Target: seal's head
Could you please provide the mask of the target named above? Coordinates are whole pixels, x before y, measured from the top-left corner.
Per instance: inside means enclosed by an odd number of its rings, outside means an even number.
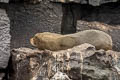
[[[55,51],[58,50],[62,50],[70,48],[74,46],[75,46],[75,40],[69,36],[62,35],[54,33],[46,32],[42,33],[37,33],[34,37],[30,39],[30,43],[34,46],[41,50],[42,50],[46,49]]]

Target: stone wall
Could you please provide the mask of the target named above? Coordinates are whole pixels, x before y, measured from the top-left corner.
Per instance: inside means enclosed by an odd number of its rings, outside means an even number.
[[[9,31],[10,33],[10,21],[8,17],[5,9],[0,7],[0,80],[2,80],[5,74],[5,70],[8,65],[8,63],[10,55],[10,41],[11,37]]]
[[[54,2],[69,3],[78,3],[85,4],[89,4],[93,6],[101,6],[99,5],[111,2],[116,2],[120,0],[50,0]]]
[[[11,37],[12,35],[11,44],[11,48],[27,47],[31,47],[30,43],[29,42],[30,38],[34,35],[39,32],[55,32],[59,33],[60,32],[60,28],[62,19],[62,6],[59,4],[50,3],[48,0],[45,0],[37,4],[32,4],[25,2],[27,3],[21,2],[10,2],[10,3],[7,9],[7,13],[10,19],[11,23],[10,26],[11,24]]]

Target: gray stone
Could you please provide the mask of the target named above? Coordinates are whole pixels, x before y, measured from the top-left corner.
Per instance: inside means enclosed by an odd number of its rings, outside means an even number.
[[[119,0],[89,0],[89,4],[90,4],[94,6],[99,6],[101,4],[112,2],[117,2]]]
[[[12,57],[10,64],[10,68],[11,67],[9,74],[10,72],[10,79],[8,80],[47,80],[46,73],[48,69],[47,70],[46,63],[47,65],[46,61],[48,60],[49,56],[49,51],[44,51],[34,50],[27,48],[18,48],[20,49],[15,49],[11,51]],[[46,59],[45,57],[46,55]],[[48,55],[48,59],[47,57]],[[40,79],[37,79],[38,78]]]
[[[110,51],[99,50],[95,50],[95,47],[89,44],[86,43],[66,50],[54,51],[49,51],[45,50],[45,51],[34,50],[27,48],[23,48],[15,49],[11,51],[12,57],[11,66],[13,66],[11,70],[11,72],[14,72],[14,74],[10,73],[10,79],[8,80],[48,80],[54,78],[60,79],[62,74],[65,73],[67,80],[71,79],[72,80],[120,80],[120,76],[119,72],[120,68],[119,64],[120,58],[120,52]],[[61,75],[58,75],[59,71]],[[18,75],[20,76],[17,76]]]
[[[117,2],[119,0],[50,0],[54,2],[69,3],[74,2],[75,3],[88,4],[95,6],[100,6],[102,4],[112,2]]]
[[[8,64],[8,62],[10,55],[10,41],[11,37],[9,31],[10,33],[10,21],[7,15],[5,10],[4,9],[0,9],[0,68],[6,68]]]
[[[57,72],[50,80],[72,80],[70,79],[69,78],[66,74],[61,72]]]
[[[12,48],[27,47],[31,47],[30,42],[30,38],[34,35],[39,32],[53,32],[60,33],[60,30],[62,18],[62,6],[59,4],[50,3],[48,0],[43,0],[45,1],[40,2],[40,4],[37,4],[33,5],[35,4],[21,3],[10,3],[7,8],[7,13],[10,19],[11,23],[10,22],[11,28],[11,37],[12,35],[11,42],[11,50]]]
[[[9,0],[0,0],[0,2],[9,3]]]

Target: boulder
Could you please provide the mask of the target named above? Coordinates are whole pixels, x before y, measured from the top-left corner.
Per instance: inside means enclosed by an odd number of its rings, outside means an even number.
[[[11,37],[12,35],[11,42],[11,49],[16,48],[23,47],[27,47],[31,48],[32,47],[29,42],[29,39],[34,35],[39,32],[56,32],[60,33],[60,29],[62,16],[62,8],[60,4],[54,4],[50,2],[48,1],[50,0],[42,0],[44,1],[38,0],[25,0],[26,2],[22,2],[20,2],[24,0],[22,0],[10,0],[10,4],[4,5],[0,4],[2,6],[7,9],[7,13],[11,22],[10,24],[11,26]],[[35,3],[33,2],[36,1],[42,1],[38,4],[29,4],[29,2],[26,1],[28,1]]]
[[[60,72],[58,72],[49,80],[70,80],[68,76],[64,73]]]
[[[10,21],[6,13],[5,9],[0,9],[0,80],[3,80],[3,78],[5,75],[5,70],[8,64],[9,59],[10,55],[10,39],[11,37],[9,31],[10,33]]]
[[[40,51],[36,49],[22,48],[15,49],[11,51],[12,57],[10,61],[10,65],[9,66],[11,67],[9,75],[10,79],[8,80],[50,80],[55,80],[52,78],[55,78],[59,80],[61,80],[61,75],[62,77],[64,73],[65,74],[64,77],[66,78],[65,80],[87,80],[120,80],[120,52],[116,52],[111,50],[107,51],[101,50],[96,50],[94,46],[90,44],[85,43],[85,44],[80,45],[66,50],[54,51],[42,50]]]
[[[10,56],[10,41],[11,37],[9,31],[10,33],[10,21],[7,15],[5,10],[4,9],[0,9],[0,69],[5,69],[7,67],[9,58]]]
[[[10,1],[8,0],[0,0],[0,2],[7,3]]]
[[[88,4],[95,6],[100,6],[102,4],[112,2],[117,2],[119,0],[50,0],[54,2],[69,3],[75,3]]]

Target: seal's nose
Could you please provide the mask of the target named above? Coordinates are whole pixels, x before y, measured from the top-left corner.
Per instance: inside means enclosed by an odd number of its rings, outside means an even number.
[[[33,46],[35,46],[34,41],[33,37],[32,39],[31,37],[30,42]]]

